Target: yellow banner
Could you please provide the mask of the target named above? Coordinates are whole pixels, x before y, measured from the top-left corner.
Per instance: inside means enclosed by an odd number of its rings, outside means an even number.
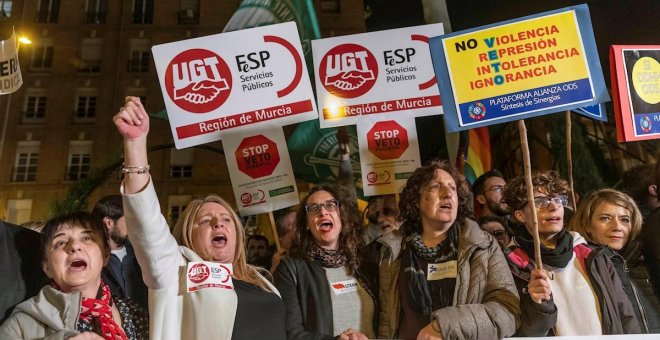
[[[516,92],[590,77],[589,76],[588,64],[580,36],[577,20],[574,10],[562,13],[508,24],[449,38],[443,40],[449,72],[457,104],[493,97]]]

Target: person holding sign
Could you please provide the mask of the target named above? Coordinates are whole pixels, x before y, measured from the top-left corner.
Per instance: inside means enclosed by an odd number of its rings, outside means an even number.
[[[517,332],[517,336],[542,336],[551,335],[564,336],[639,333],[640,327],[620,280],[604,248],[591,248],[579,233],[568,231],[564,226],[564,208],[568,203],[569,184],[552,171],[534,173],[531,178],[534,189],[534,202],[528,202],[524,176],[515,177],[507,186],[504,199],[512,208],[513,218],[524,225],[515,229],[513,240],[504,251],[521,298],[522,323]],[[544,269],[536,269],[534,260],[533,223],[533,213],[538,215],[538,232],[541,245],[541,257]]]
[[[274,283],[282,294],[286,307],[286,324],[288,339],[365,339],[374,337],[377,326],[377,299],[374,295],[378,292],[374,284],[377,277],[375,273],[377,266],[367,264],[358,255],[358,251],[363,246],[361,220],[355,201],[347,190],[340,186],[322,184],[311,189],[301,203],[301,207],[297,215],[297,224],[293,247],[289,257],[283,259],[274,274]]]
[[[245,248],[245,234],[239,218],[229,204],[217,195],[209,195],[203,199],[196,199],[190,202],[179,219],[172,235],[161,211],[149,170],[147,154],[147,136],[149,132],[149,117],[138,97],[127,97],[125,103],[113,120],[124,141],[125,164],[122,171],[126,175],[122,184],[123,203],[129,236],[142,270],[143,278],[149,290],[150,320],[151,338],[159,339],[286,339],[284,324],[285,309],[278,292],[254,267],[247,264]]]
[[[42,266],[51,283],[43,287],[36,296],[16,306],[12,314],[0,327],[0,339],[69,339],[73,340],[92,339],[128,339],[149,339],[147,311],[131,300],[114,295],[101,276],[102,269],[109,260],[110,250],[107,231],[104,225],[87,212],[74,212],[49,220],[43,227],[41,242]]]
[[[400,196],[399,206],[403,223],[401,228],[406,236],[400,258],[400,270],[398,274],[398,287],[401,309],[399,337],[405,339],[451,339],[462,338],[496,339],[513,335],[520,322],[519,299],[513,279],[497,242],[470,219],[471,213],[470,204],[471,196],[464,177],[446,161],[436,161],[417,169],[408,180]]]
[[[609,247],[612,251],[609,255],[620,278],[644,333],[660,333],[660,301],[654,293],[645,259],[642,253],[642,244],[637,238],[642,226],[642,214],[631,197],[622,192],[612,189],[600,189],[590,194],[578,208],[570,224],[571,230],[578,232],[591,244]]]

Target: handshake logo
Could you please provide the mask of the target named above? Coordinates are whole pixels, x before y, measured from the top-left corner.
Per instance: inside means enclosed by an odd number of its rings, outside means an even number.
[[[335,47],[328,51],[321,61],[319,73],[323,84],[326,90],[332,94],[342,98],[353,98],[361,96],[370,90],[376,82],[378,71],[378,65],[376,60],[372,53],[362,46],[355,44],[344,44]]]
[[[227,64],[221,57],[212,51],[201,49],[193,49],[182,52],[170,62],[166,71],[165,82],[168,94],[173,102],[182,109],[195,113],[204,113],[212,111],[221,106],[228,98],[231,91],[232,81],[231,73]]]

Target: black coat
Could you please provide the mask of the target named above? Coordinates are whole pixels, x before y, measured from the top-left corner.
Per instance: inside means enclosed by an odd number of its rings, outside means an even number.
[[[618,274],[621,279],[624,288],[631,302],[644,333],[660,333],[660,301],[653,291],[653,287],[650,282],[649,275],[642,253],[642,246],[640,242],[636,241],[630,241],[622,253],[611,251],[610,257]]]
[[[331,295],[329,284],[323,267],[318,261],[307,261],[303,259],[294,257],[289,257],[282,260],[274,273],[274,284],[279,291],[286,307],[286,326],[288,339],[335,339]],[[378,330],[377,324],[378,310],[378,298],[373,294],[379,290],[373,287],[376,278],[367,275],[359,269],[354,275],[372,296],[374,304],[374,331]],[[365,264],[361,262],[361,268]]]
[[[42,262],[40,256],[40,234],[32,230],[11,224],[0,220],[0,324],[8,317],[15,305],[38,294],[41,288],[49,281],[42,270]]]

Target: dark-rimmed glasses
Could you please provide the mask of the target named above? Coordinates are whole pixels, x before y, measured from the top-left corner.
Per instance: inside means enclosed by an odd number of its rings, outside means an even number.
[[[325,208],[327,210],[326,211],[330,212],[335,211],[338,207],[339,203],[336,199],[332,199],[321,203],[317,203],[305,204],[304,206],[306,213],[312,215],[317,214],[321,211],[321,207]]]
[[[568,197],[565,195],[560,195],[553,197],[538,197],[534,198],[534,204],[536,208],[540,209],[544,209],[548,208],[551,202],[558,206],[566,207],[568,204]],[[521,209],[529,202],[524,202],[519,209]]]
[[[508,236],[508,232],[505,230],[497,230],[490,233],[496,238],[503,238],[507,236]]]

